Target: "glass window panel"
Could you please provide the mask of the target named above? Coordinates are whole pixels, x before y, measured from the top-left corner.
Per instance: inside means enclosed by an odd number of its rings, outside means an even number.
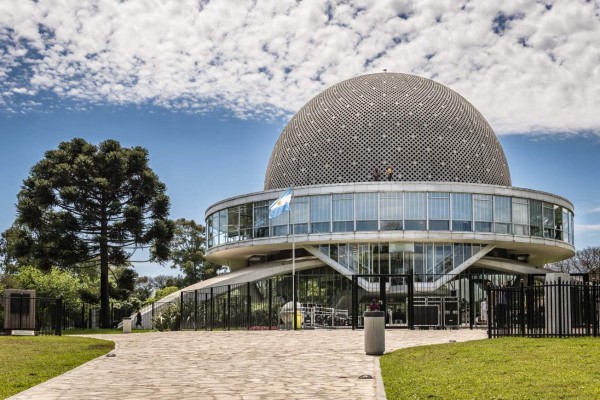
[[[413,230],[422,231],[426,230],[426,220],[406,220],[405,223],[405,230]]]
[[[269,220],[268,216],[269,212],[269,201],[263,201],[254,203],[254,233],[256,238],[265,237],[269,237],[269,228],[268,230]]]
[[[294,234],[307,234],[308,232],[308,225],[307,223],[303,223],[301,224],[294,224]]]
[[[507,223],[511,223],[511,198],[502,196],[494,196],[494,221],[497,222]]]
[[[459,231],[468,232],[472,231],[472,222],[470,221],[465,221],[453,220],[452,223],[452,230],[455,231]]]
[[[426,193],[405,193],[405,219],[420,220],[425,220],[427,214],[426,210],[427,200]]]
[[[378,231],[377,222],[376,220],[374,221],[356,221],[356,231]]]
[[[381,230],[402,230],[403,228],[403,224],[401,220],[393,221],[383,221],[382,219],[381,224]],[[357,230],[361,230],[358,227],[358,222],[357,225]]]
[[[530,200],[530,231],[532,236],[536,236],[540,237],[543,236],[542,227],[542,202],[535,200]]]
[[[334,221],[333,224],[333,232],[353,232],[354,230],[354,222],[352,221]],[[376,223],[375,226],[376,228]]]
[[[448,193],[428,193],[429,199],[429,220],[448,220],[450,213],[450,197]]]
[[[381,220],[397,220],[401,221],[403,217],[403,194],[400,192],[394,192],[390,193],[380,193],[380,206]]]
[[[356,220],[378,220],[378,193],[355,193],[356,209]]]
[[[475,231],[478,232],[492,232],[492,223],[490,222],[486,222],[476,221],[475,224]]]
[[[332,197],[332,201],[333,221],[344,221],[353,220],[353,198],[352,194],[334,194]]]
[[[288,225],[279,225],[277,226],[273,226],[272,229],[272,236],[283,236],[288,235]]]
[[[438,231],[443,230],[449,230],[449,221],[437,220],[430,220],[429,223],[429,230],[434,230]]]
[[[555,227],[554,220],[554,205],[547,203],[543,203],[543,226],[546,228],[553,228]]]
[[[240,216],[239,215],[240,227],[240,240],[250,239],[253,237],[252,214],[252,203],[248,203],[239,206],[239,210]]]
[[[310,216],[311,222],[329,222],[331,219],[331,197],[328,195],[324,195],[320,196],[310,196]]]
[[[452,193],[452,219],[455,220],[468,221],[472,221],[473,216],[472,199],[472,195],[464,193]]]
[[[473,195],[474,215],[475,221],[480,221],[493,222],[493,212],[492,195]]]
[[[213,238],[215,233],[214,228],[214,215],[216,214],[212,214],[207,218],[206,222],[207,228],[207,247],[211,247],[214,246]]]
[[[227,241],[230,242],[239,240],[239,206],[234,206],[236,207],[231,207],[227,209],[228,230],[227,231]]]
[[[291,217],[291,221],[295,224],[301,224],[309,222],[309,196],[293,197],[291,202],[290,207],[292,213]]]
[[[515,224],[529,225],[529,212],[528,214],[529,207],[529,203],[527,199],[513,198],[512,201],[512,222]]]
[[[219,212],[219,231],[218,240],[219,244],[225,244],[226,242],[226,236],[228,227],[227,218],[227,210],[222,210],[220,211]]]
[[[423,244],[420,244],[416,243],[415,245],[414,260],[414,274],[419,275],[421,275],[425,273],[424,266],[424,248]]]

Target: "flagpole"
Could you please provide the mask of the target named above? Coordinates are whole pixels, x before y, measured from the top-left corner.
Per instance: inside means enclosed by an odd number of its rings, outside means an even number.
[[[295,239],[294,228],[293,219],[294,221],[292,210],[292,204],[291,200],[289,206],[290,218],[290,230],[292,237],[292,291],[293,313],[293,329],[297,331],[297,317],[296,319],[297,311],[296,299],[295,286]],[[293,188],[292,190],[292,199],[293,197]]]

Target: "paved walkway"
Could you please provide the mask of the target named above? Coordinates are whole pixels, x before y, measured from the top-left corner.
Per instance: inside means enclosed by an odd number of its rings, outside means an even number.
[[[115,357],[100,357],[60,376],[14,396],[13,399],[181,399],[185,398],[214,399],[385,399],[377,357],[364,355],[363,330],[318,330],[314,331],[289,331],[173,332],[120,335],[91,335],[95,337],[116,341]],[[412,346],[482,339],[487,336],[484,330],[424,331],[386,330],[386,351]],[[362,374],[372,375],[376,379],[370,380],[357,379]]]

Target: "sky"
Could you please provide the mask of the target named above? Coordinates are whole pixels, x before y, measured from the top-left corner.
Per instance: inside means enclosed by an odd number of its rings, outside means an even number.
[[[575,204],[576,248],[600,245],[600,191],[598,184],[600,141],[600,1],[555,1],[385,1],[273,0],[269,1],[135,0],[131,1],[7,0],[0,2],[0,222],[1,231],[14,222],[16,195],[30,168],[59,143],[79,136],[93,143],[115,138],[125,146],[143,146],[150,151],[150,165],[166,185],[172,203],[171,217],[203,220],[207,206],[228,197],[262,190],[264,174],[272,148],[287,121],[304,104],[327,87],[354,76],[386,70],[421,75],[450,87],[471,102],[494,127],[507,156],[514,186],[546,191],[568,198]],[[142,263],[137,267],[141,275],[174,274],[176,270]]]

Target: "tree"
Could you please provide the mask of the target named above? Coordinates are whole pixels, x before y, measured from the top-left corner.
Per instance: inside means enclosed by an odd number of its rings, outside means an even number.
[[[17,256],[28,255],[36,260],[40,268],[49,270],[52,266],[72,267],[82,263],[95,262],[100,271],[101,327],[109,328],[109,264],[116,266],[127,265],[137,249],[150,248],[150,260],[161,263],[167,260],[169,255],[169,243],[173,235],[173,223],[167,219],[170,205],[165,186],[148,165],[148,151],[141,147],[123,148],[116,140],[106,140],[97,146],[77,137],[69,142],[62,142],[57,149],[46,152],[44,159],[33,166],[18,195],[17,224],[22,226],[19,233],[30,241],[28,246],[20,246]]]
[[[217,275],[218,266],[206,261],[204,256],[205,252],[206,236],[206,231],[204,226],[195,222],[194,220],[178,219],[175,223],[174,237],[171,243],[171,259],[173,263],[172,268],[179,268],[184,275],[184,281],[187,286],[197,282]]]
[[[591,247],[591,246],[581,250],[577,250],[572,258],[553,263],[546,266],[551,270],[568,273],[589,273],[593,275],[597,275],[600,274],[600,246]]]

